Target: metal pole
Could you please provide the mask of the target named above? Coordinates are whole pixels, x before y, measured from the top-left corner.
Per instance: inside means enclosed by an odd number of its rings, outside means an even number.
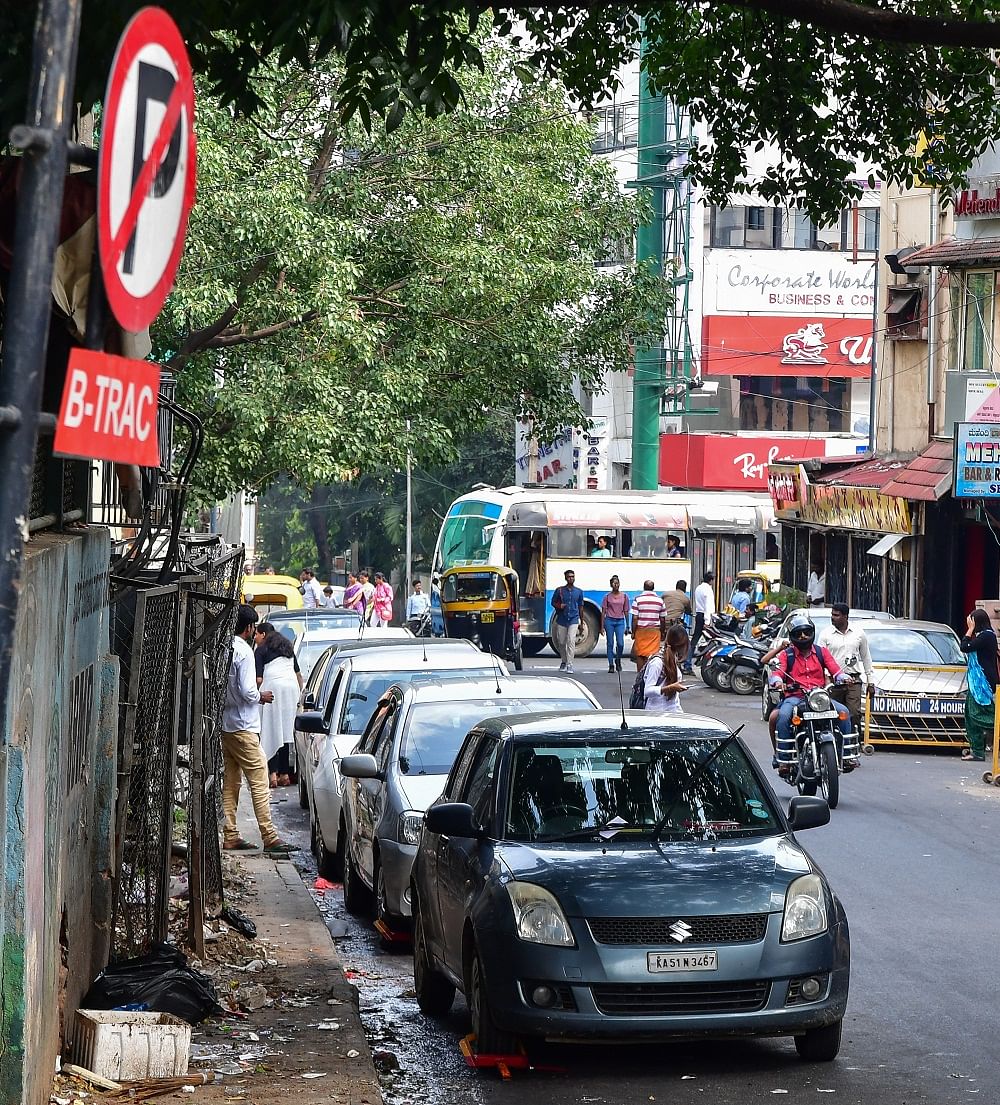
[[[928,443],[934,438],[936,426],[936,396],[938,341],[938,324],[936,306],[938,281],[935,268],[928,268],[927,308],[927,318],[928,364],[926,385],[928,418],[927,433]],[[930,215],[928,241],[928,247],[937,243],[939,228],[939,190],[935,187],[930,189]]]
[[[877,251],[874,262],[873,303],[872,324],[873,324],[871,352],[869,415],[868,455],[873,456],[876,448],[877,394],[877,349],[879,337],[878,286],[879,256]]]
[[[408,418],[406,422],[407,442],[406,465],[406,537],[405,560],[405,581],[406,591],[403,606],[404,612],[412,590],[412,491],[410,437],[411,422]]]
[[[660,364],[661,350],[658,343],[651,346],[636,345],[634,359],[632,427],[631,488],[643,490],[655,490],[658,486],[659,450],[659,422],[662,376]],[[663,101],[651,94],[646,73],[643,69],[640,74],[637,176],[639,182],[652,180],[662,167],[657,152],[664,142],[664,120]],[[650,185],[652,213],[650,221],[638,226],[636,238],[637,262],[656,274],[662,273],[664,190],[663,185],[655,182]],[[648,44],[644,36],[641,49],[644,55]]]
[[[9,670],[18,603],[18,593],[37,438],[39,405],[45,369],[51,300],[51,285],[67,166],[69,129],[73,118],[72,101],[82,0],[40,0],[35,29],[32,65],[25,124],[11,129],[10,144],[24,151],[18,193],[13,257],[4,322],[2,366],[0,373],[0,406],[19,411],[18,425],[0,433],[0,605],[0,720],[6,716]]]

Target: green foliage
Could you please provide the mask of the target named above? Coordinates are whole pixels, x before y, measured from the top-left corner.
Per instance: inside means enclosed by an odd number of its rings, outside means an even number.
[[[554,84],[521,84],[510,52],[492,47],[486,54],[486,71],[467,80],[464,105],[433,120],[407,114],[392,133],[371,139],[357,121],[342,125],[331,104],[342,73],[328,66],[263,70],[255,87],[265,106],[253,117],[241,117],[204,95],[199,101],[200,186],[178,283],[154,332],[157,355],[178,373],[179,397],[206,422],[206,444],[197,476],[201,496],[214,499],[239,486],[262,490],[283,473],[307,488],[375,470],[403,468],[408,439],[416,465],[439,465],[456,457],[456,440],[513,416],[531,416],[542,434],[585,420],[571,389],[574,374],[587,388],[600,388],[606,371],[631,365],[630,337],[664,309],[665,286],[644,272],[601,273],[593,266],[606,241],[633,234],[637,202],[621,194],[608,166],[590,156],[591,131]]]

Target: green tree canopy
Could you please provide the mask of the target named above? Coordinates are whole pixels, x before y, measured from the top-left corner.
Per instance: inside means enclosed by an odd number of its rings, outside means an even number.
[[[509,50],[494,46],[485,52],[485,72],[469,74],[462,106],[434,119],[408,114],[393,132],[370,138],[358,119],[342,124],[333,100],[343,73],[330,64],[261,69],[254,88],[266,106],[244,117],[202,95],[198,115],[200,185],[179,280],[154,333],[158,357],[178,374],[180,398],[206,421],[206,444],[198,478],[204,495],[216,497],[236,487],[264,488],[282,472],[304,487],[383,467],[400,468],[408,446],[417,465],[451,459],[458,439],[503,420],[530,414],[542,433],[584,420],[573,392],[574,374],[586,387],[599,388],[606,372],[631,364],[630,336],[663,312],[663,286],[647,273],[594,269],[607,240],[632,236],[637,202],[622,195],[609,167],[590,155],[591,130],[554,83],[521,81]]]

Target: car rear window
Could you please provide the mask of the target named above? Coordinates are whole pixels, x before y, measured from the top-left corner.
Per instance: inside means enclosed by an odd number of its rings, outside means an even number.
[[[444,775],[449,772],[468,731],[487,718],[510,714],[528,714],[543,711],[563,710],[576,712],[594,709],[592,703],[582,695],[568,695],[561,699],[499,696],[455,702],[430,702],[416,703],[409,712],[400,746],[399,761],[401,773],[413,775],[430,774]]]
[[[655,839],[726,838],[783,832],[781,820],[767,793],[761,786],[740,743],[715,737],[653,740],[643,737],[633,742],[535,742],[516,745],[511,764],[504,836],[509,839],[532,842],[580,839]]]

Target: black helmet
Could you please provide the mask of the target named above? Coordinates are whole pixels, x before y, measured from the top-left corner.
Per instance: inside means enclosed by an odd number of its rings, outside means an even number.
[[[793,616],[789,624],[788,632],[790,640],[795,644],[801,646],[809,646],[815,641],[815,626],[812,620],[805,614],[800,613]]]

